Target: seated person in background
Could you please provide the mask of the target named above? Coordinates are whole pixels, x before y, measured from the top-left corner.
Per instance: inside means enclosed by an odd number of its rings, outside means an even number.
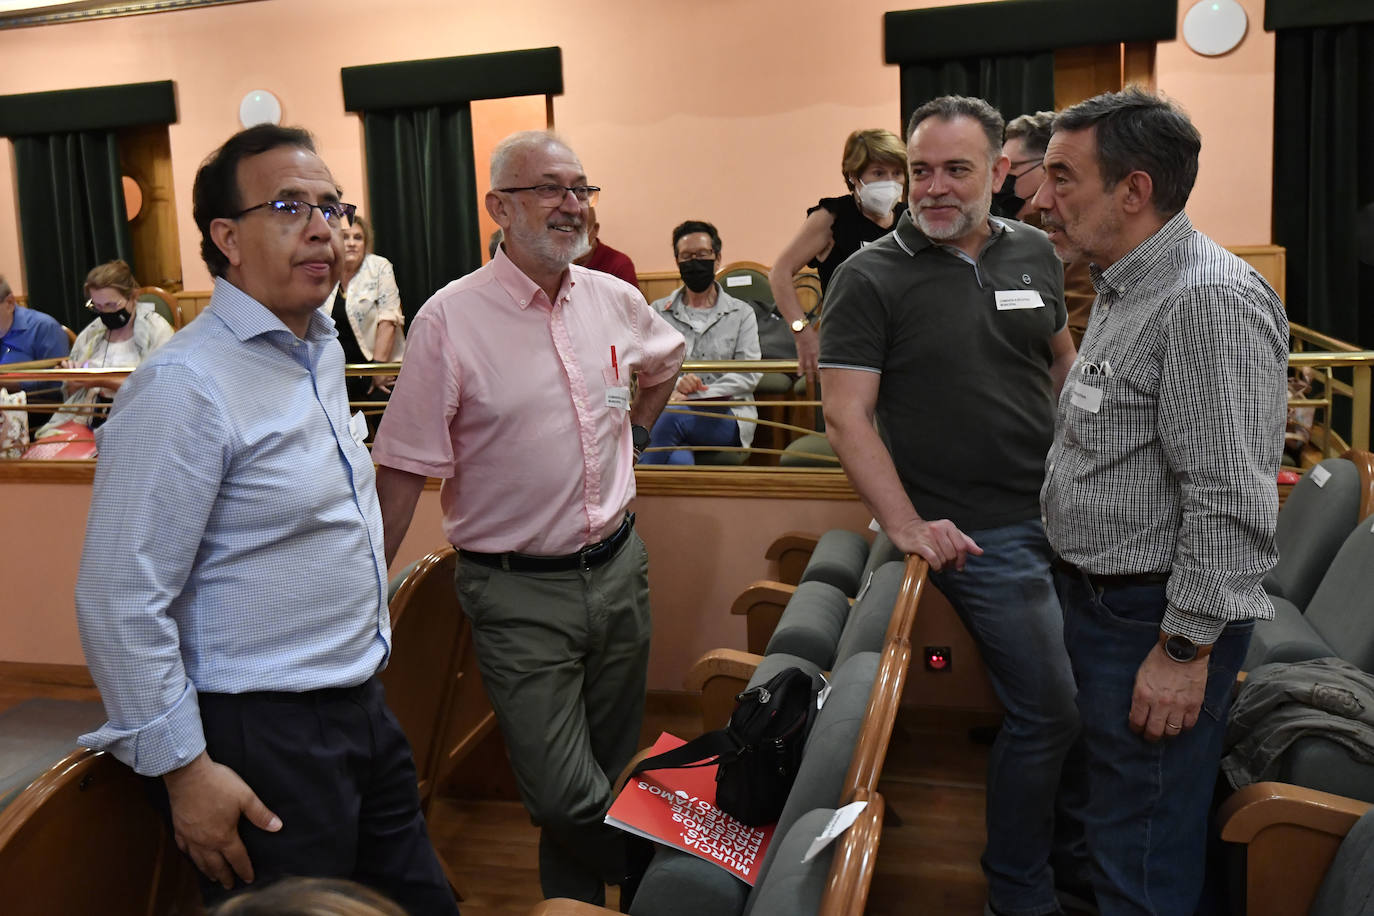
[[[134,368],[171,337],[174,328],[156,312],[154,304],[138,301],[136,293],[139,285],[126,261],[117,260],[98,265],[89,272],[85,282],[86,308],[97,316],[76,338],[68,358],[59,365],[63,368]],[[105,413],[90,410],[91,405],[110,404],[125,376],[115,376],[69,381],[64,384],[64,410],[56,413],[34,436],[38,440],[57,431],[57,427],[69,422],[96,428],[104,421]]]
[[[401,361],[406,340],[403,331],[404,319],[392,265],[387,259],[371,252],[372,240],[370,225],[363,217],[356,215],[341,231],[343,254],[341,279],[330,298],[331,315],[338,330],[346,364]],[[384,399],[389,395],[394,378],[357,376],[345,379],[350,401]]]
[[[634,286],[638,287],[637,273],[634,264],[628,256],[599,240],[599,223],[596,218],[595,208],[589,208],[588,240],[589,250],[573,262],[581,266],[619,277]]]
[[[68,338],[60,323],[48,314],[29,308],[19,308],[10,283],[0,274],[0,364],[24,362],[62,357],[68,353]],[[11,386],[27,392],[30,400],[38,393],[48,390],[56,390],[51,383],[40,381],[19,382]]]
[[[761,358],[757,322],[752,306],[727,294],[715,278],[722,245],[716,228],[706,221],[688,220],[673,231],[673,249],[684,286],[650,306],[682,334],[687,343],[685,360],[756,360]],[[649,448],[689,445],[722,447],[748,445],[753,441],[757,411],[753,406],[711,408],[693,401],[714,398],[750,398],[762,373],[683,373],[678,380],[669,406],[652,427]],[[676,451],[646,451],[640,464],[694,465],[693,452],[681,449]],[[720,418],[673,412],[672,404],[720,414]],[[734,423],[724,419],[732,414],[737,419]]]
[[[1040,211],[1030,202],[1046,178],[1043,161],[1052,130],[1055,113],[1050,110],[1016,117],[1005,128],[1002,155],[1010,159],[1010,170],[1000,189],[994,193],[993,214],[1021,221],[1042,229]],[[1065,303],[1068,317],[1068,326],[1075,348],[1081,343],[1096,294],[1086,261],[1081,258],[1064,264]]]
[[[906,148],[896,135],[884,129],[869,129],[852,132],[845,142],[842,157],[842,173],[850,193],[842,197],[824,198],[809,210],[801,229],[775,261],[768,277],[778,311],[795,333],[800,371],[811,377],[816,374],[820,340],[802,310],[793,285],[794,275],[808,265],[817,267],[823,295],[837,266],[860,248],[888,234],[906,208]]]

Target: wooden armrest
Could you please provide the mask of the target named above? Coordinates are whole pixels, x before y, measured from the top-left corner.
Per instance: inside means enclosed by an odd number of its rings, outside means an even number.
[[[1228,842],[1249,843],[1264,829],[1281,824],[1290,825],[1343,838],[1356,821],[1371,807],[1369,803],[1299,786],[1276,782],[1258,782],[1242,788],[1228,798],[1219,810],[1222,838]]]
[[[785,605],[798,588],[795,584],[789,584],[773,580],[757,580],[746,587],[734,601],[730,610],[731,615],[747,616],[753,607],[763,604],[774,604]]]
[[[579,901],[563,898],[554,898],[542,901],[529,910],[529,916],[593,916],[593,914],[617,914],[614,910]]]
[[[1308,912],[1343,839],[1360,816],[1369,809],[1370,804],[1306,788],[1274,782],[1261,782],[1242,788],[1224,803],[1219,813],[1222,839],[1246,845],[1246,911],[1249,916],[1282,916]]]
[[[704,654],[689,670],[684,682],[686,689],[699,692],[701,697],[701,732],[725,727],[735,707],[735,697],[744,690],[763,657],[762,655],[730,649],[716,649]]]
[[[709,651],[701,656],[691,667],[684,681],[684,688],[690,691],[701,691],[709,680],[721,677],[742,679],[747,682],[763,658],[763,655],[732,649],[721,648]]]
[[[746,648],[751,652],[762,654],[788,602],[798,586],[770,580],[759,580],[746,587],[731,607],[731,614],[745,616],[747,637]]]
[[[796,531],[785,533],[773,542],[765,552],[765,559],[777,563],[778,577],[783,582],[793,584],[798,582],[821,536]]]
[[[777,560],[788,551],[801,551],[812,552],[819,540],[819,535],[811,534],[806,532],[790,531],[780,536],[766,549],[765,558],[769,560]]]

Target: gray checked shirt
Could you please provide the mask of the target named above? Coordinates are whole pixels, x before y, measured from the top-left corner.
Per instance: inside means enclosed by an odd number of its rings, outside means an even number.
[[[1276,485],[1285,423],[1288,328],[1282,302],[1254,269],[1195,230],[1182,211],[1117,263],[1091,274],[1098,293],[1083,344],[1059,399],[1055,434],[1041,496],[1047,534],[1057,554],[1095,575],[1169,572],[1163,629],[1206,645],[1214,642],[1227,622],[1273,616],[1260,582],[1277,560],[1273,537],[1278,506]]]

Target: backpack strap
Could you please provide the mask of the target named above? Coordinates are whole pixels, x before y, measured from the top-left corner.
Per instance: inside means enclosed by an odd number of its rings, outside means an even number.
[[[711,765],[725,759],[732,759],[739,754],[740,747],[724,728],[699,736],[674,749],[645,759],[639,762],[628,776],[632,777],[647,770],[651,770]]]

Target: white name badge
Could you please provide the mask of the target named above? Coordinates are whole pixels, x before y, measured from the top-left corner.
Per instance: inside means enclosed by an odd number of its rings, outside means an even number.
[[[726,286],[731,288],[735,287],[750,286],[753,282],[753,277],[749,275],[737,275],[726,277]]]
[[[357,444],[363,445],[366,439],[368,432],[368,428],[366,420],[362,411],[358,411],[350,417],[349,428],[350,434]]]
[[[608,386],[606,389],[606,406],[613,409],[617,409],[628,410],[630,406],[630,394],[628,386]]]
[[[1075,383],[1071,398],[1071,402],[1074,406],[1095,414],[1100,411],[1103,395],[1103,390],[1088,385],[1081,381]]]
[[[1034,290],[995,290],[996,306],[998,310],[1010,310],[1040,308],[1044,308],[1044,303],[1038,291]]]

